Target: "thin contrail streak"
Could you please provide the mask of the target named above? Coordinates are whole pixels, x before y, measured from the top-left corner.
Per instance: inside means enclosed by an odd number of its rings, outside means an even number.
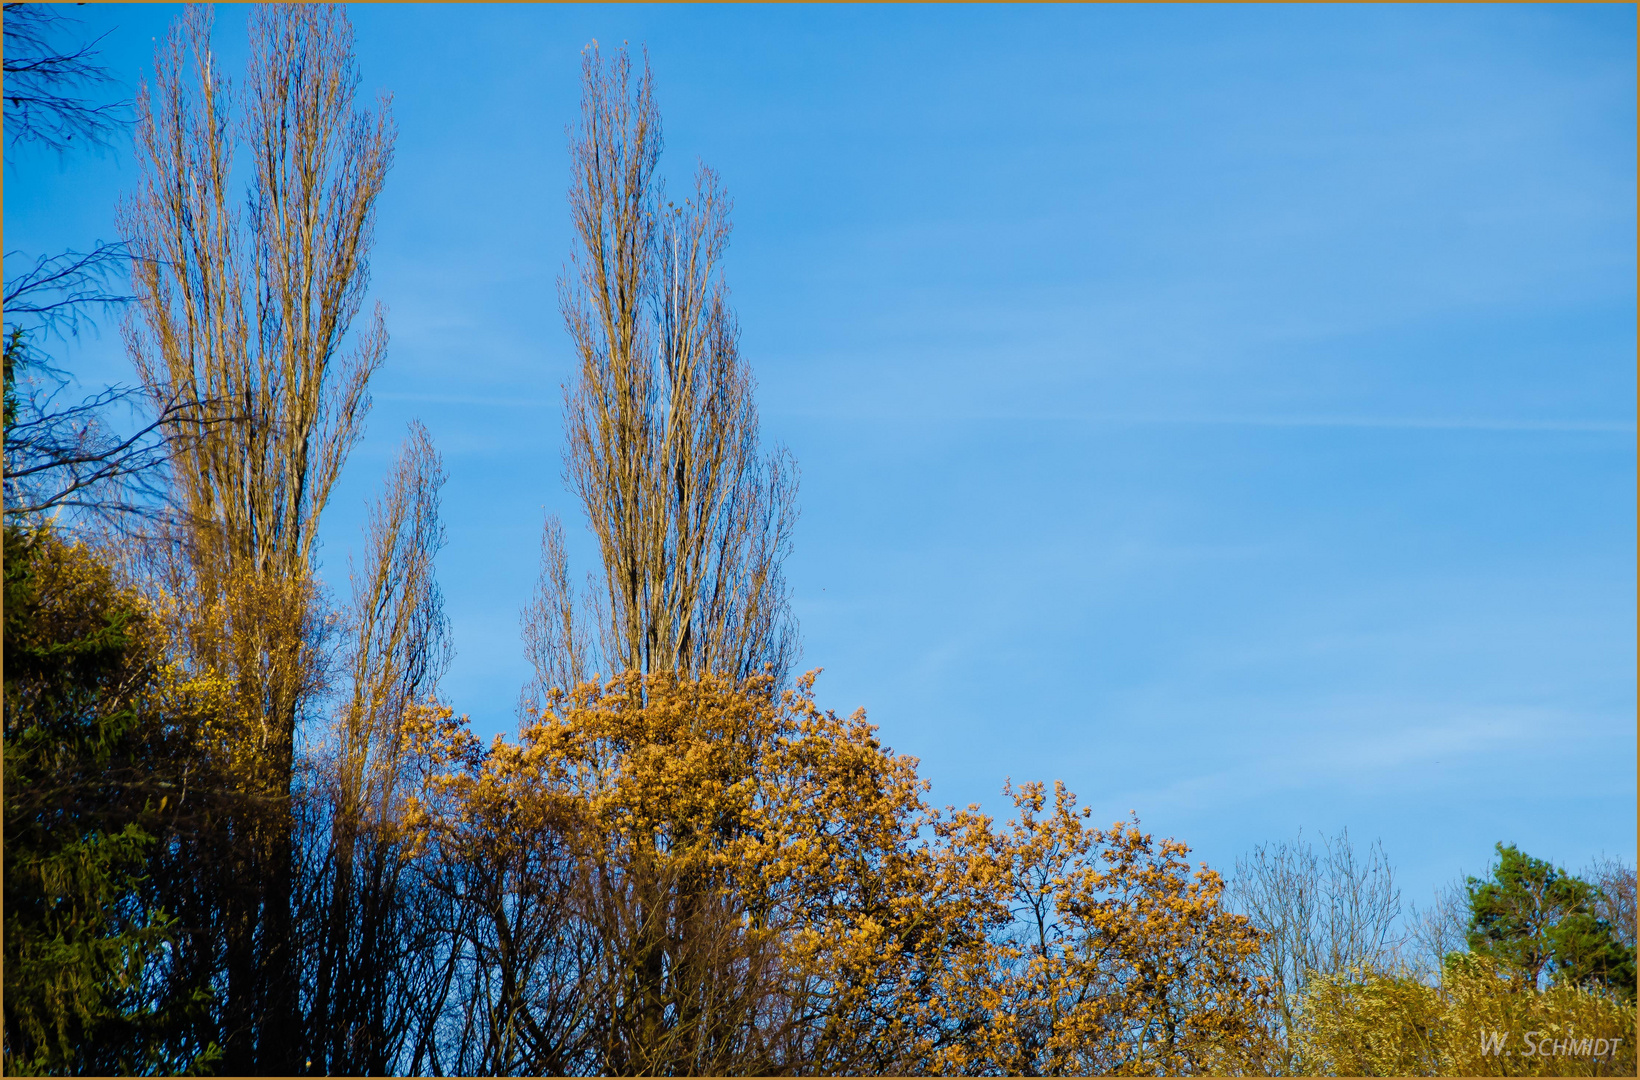
[[[1274,427],[1323,427],[1540,432],[1636,433],[1635,423],[1611,421],[1578,420],[1466,418],[1368,417],[1333,416],[1206,416],[1184,417],[1123,417],[1110,416],[1097,419],[1119,423]]]
[[[1202,426],[1292,428],[1340,428],[1402,430],[1636,434],[1637,426],[1632,422],[1603,420],[1406,417],[1239,415],[1166,415],[1040,412],[963,411],[935,412],[908,410],[901,412],[840,412],[791,409],[783,414],[845,420],[898,420],[908,422],[936,422],[1013,421],[1039,423],[1066,422],[1123,426]]]

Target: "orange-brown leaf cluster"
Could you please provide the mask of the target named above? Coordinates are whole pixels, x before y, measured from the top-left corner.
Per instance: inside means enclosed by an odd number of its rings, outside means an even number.
[[[860,712],[845,720],[814,703],[812,674],[778,695],[768,679],[625,677],[556,692],[513,741],[482,747],[447,710],[424,710],[406,729],[424,776],[410,815],[460,887],[509,993],[467,999],[460,1011],[507,1035],[469,1062],[494,1068],[678,1072],[1168,1073],[1257,1069],[1268,1039],[1258,1017],[1263,987],[1249,971],[1259,933],[1221,907],[1222,881],[1204,867],[1192,875],[1182,843],[1155,840],[1132,821],[1094,830],[1061,784],[1050,811],[1040,783],[1012,791],[1018,816],[1003,829],[973,809],[941,813],[928,806],[916,759],[892,754]]]

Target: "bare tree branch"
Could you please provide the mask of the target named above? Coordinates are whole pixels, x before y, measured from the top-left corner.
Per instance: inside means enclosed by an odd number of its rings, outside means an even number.
[[[56,390],[44,392],[35,384],[17,385],[17,354],[26,348],[19,330],[6,340],[7,420],[5,444],[5,513],[10,517],[28,517],[62,508],[80,510],[104,519],[152,513],[164,501],[163,469],[170,453],[170,438],[178,424],[198,419],[199,410],[191,403],[167,402],[159,409],[158,416],[125,437],[117,435],[106,425],[105,416],[116,404],[138,408],[145,403],[134,388],[113,387],[65,408],[55,407]]]
[[[102,36],[76,48],[55,45],[54,35],[79,21],[63,14],[60,4],[8,3],[4,4],[4,114],[9,146],[32,141],[61,153],[77,146],[104,147],[126,126],[129,101],[94,104],[88,92],[116,83],[110,71],[94,62]]]
[[[31,267],[19,273],[7,273],[4,290],[4,308],[8,329],[28,323],[35,335],[65,338],[78,334],[85,323],[92,323],[89,308],[124,304],[132,298],[129,294],[115,291],[108,284],[109,275],[124,275],[129,255],[124,242],[100,242],[89,252],[68,251],[55,256],[38,256]],[[7,260],[21,260],[25,256],[14,250],[6,254]]]
[[[1614,856],[1603,856],[1592,861],[1583,877],[1596,887],[1595,914],[1611,927],[1618,940],[1628,949],[1634,950],[1636,946],[1637,921],[1637,876],[1634,867]]]
[[[316,1069],[330,1074],[383,1075],[393,1069],[421,1007],[421,987],[430,979],[418,932],[437,924],[416,908],[426,891],[410,868],[411,851],[400,825],[409,798],[404,728],[413,711],[431,698],[450,655],[442,599],[433,575],[433,559],[445,540],[437,505],[445,475],[426,429],[414,422],[401,456],[368,520],[366,560],[352,569],[353,603],[348,614],[352,694],[333,718],[314,803],[318,829],[310,848],[309,884],[298,901],[310,945],[307,1047]]]
[[[1401,964],[1403,939],[1395,932],[1401,909],[1400,893],[1381,843],[1376,841],[1360,854],[1344,830],[1336,837],[1324,837],[1320,854],[1305,838],[1259,845],[1239,860],[1228,892],[1235,908],[1266,934],[1257,963],[1261,974],[1268,978],[1277,1015],[1286,1041],[1284,1068],[1290,1070],[1298,1065],[1294,1041],[1302,995],[1315,975],[1394,970]]]
[[[69,251],[27,262],[23,252],[9,251],[3,297],[5,325],[5,514],[13,520],[67,508],[108,524],[151,512],[161,501],[160,473],[167,457],[167,439],[175,424],[197,413],[190,403],[177,399],[161,403],[151,419],[123,437],[110,426],[108,413],[121,404],[140,416],[136,391],[116,385],[66,407],[58,401],[70,378],[41,350],[47,339],[69,340],[95,325],[95,312],[127,302],[131,297],[111,287],[108,279],[123,274],[129,257],[123,242],[98,242],[89,252]],[[78,87],[92,88],[111,81],[106,71],[91,62],[100,39],[68,52],[54,49],[49,40],[56,29],[74,22],[47,5],[6,4],[5,13],[6,120],[13,141],[34,139],[64,151],[77,133],[82,145],[102,143],[125,123],[117,105],[92,107],[71,93]]]

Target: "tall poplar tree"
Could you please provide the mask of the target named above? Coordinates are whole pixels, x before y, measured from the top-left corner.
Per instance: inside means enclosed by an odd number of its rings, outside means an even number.
[[[215,992],[227,1072],[291,1072],[303,1066],[297,951],[292,925],[296,864],[292,803],[298,726],[313,710],[323,683],[325,619],[316,599],[312,560],[319,519],[368,409],[367,380],[384,358],[387,336],[380,306],[358,334],[349,334],[364,300],[375,208],[392,155],[394,127],[386,102],[359,109],[351,27],[340,7],[268,4],[250,15],[251,57],[243,90],[236,93],[211,50],[209,7],[190,7],[160,52],[153,81],[138,94],[136,140],[141,180],[120,214],[134,257],[135,316],[125,326],[129,351],[154,401],[204,401],[204,416],[174,439],[170,462],[178,515],[158,577],[173,599],[186,662],[223,679],[232,695],[211,736],[240,789],[237,808],[196,839],[199,882],[184,883],[193,957]],[[247,154],[248,199],[232,191],[237,151]]]
[[[720,264],[730,236],[729,201],[712,169],[699,168],[692,197],[670,202],[657,172],[663,137],[648,65],[636,75],[624,49],[606,64],[594,43],[584,52],[581,125],[571,142],[572,178],[569,199],[576,240],[570,273],[560,281],[560,303],[580,368],[565,392],[565,471],[599,546],[601,565],[581,611],[574,604],[560,525],[547,523],[540,594],[526,616],[526,637],[537,672],[536,698],[555,685],[568,689],[595,671],[743,677],[769,672],[783,682],[797,656],[797,635],[782,569],[795,521],[796,468],[786,451],[762,452],[751,370],[744,359]]]

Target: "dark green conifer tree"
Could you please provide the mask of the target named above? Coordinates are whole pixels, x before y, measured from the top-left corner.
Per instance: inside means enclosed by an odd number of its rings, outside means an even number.
[[[207,999],[205,989],[168,978],[176,942],[172,919],[154,899],[146,870],[175,823],[178,754],[158,711],[166,682],[162,658],[146,635],[142,608],[85,546],[67,543],[46,526],[6,525],[4,539],[4,1069],[9,1075],[170,1073],[198,1071],[216,1057],[215,1047],[190,1034]]]
[[[1596,888],[1545,861],[1528,856],[1513,845],[1497,844],[1498,861],[1489,879],[1467,878],[1470,918],[1468,944],[1473,953],[1495,958],[1519,973],[1522,982],[1533,986],[1548,982],[1609,989],[1632,1001],[1636,991],[1635,954],[1595,912]]]

